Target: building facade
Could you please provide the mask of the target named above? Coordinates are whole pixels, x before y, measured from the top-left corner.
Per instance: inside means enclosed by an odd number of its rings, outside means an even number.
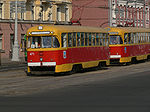
[[[127,26],[144,27],[149,28],[150,26],[149,20],[150,18],[149,13],[150,15],[150,0],[81,0],[73,0],[72,3],[72,13],[73,15],[71,20],[75,23],[75,22],[81,24],[79,25],[90,26],[104,27],[109,26]]]
[[[17,37],[19,42],[20,48],[20,58],[23,59],[24,55],[23,49],[24,37],[28,28],[41,24],[68,24],[70,23],[70,19],[72,16],[72,0],[18,0],[18,33]],[[0,50],[2,50],[1,57],[2,63],[5,62],[10,61],[12,57],[12,52],[14,43],[15,31],[15,23],[14,25],[15,19],[15,0],[1,0],[0,3]]]
[[[91,26],[104,27],[108,26],[108,0],[72,0],[72,17],[71,21],[75,23],[80,24],[84,26]]]
[[[112,0],[112,19],[111,17],[112,22],[112,26],[118,26],[116,25],[126,26],[143,27],[149,28],[150,22],[149,23],[150,15],[149,17],[150,11],[150,5],[149,7],[150,0]]]

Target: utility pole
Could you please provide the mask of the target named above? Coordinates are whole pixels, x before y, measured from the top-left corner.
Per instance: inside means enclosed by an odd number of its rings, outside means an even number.
[[[17,34],[18,26],[17,28],[18,23],[17,19],[18,19],[17,15],[18,17],[17,10],[17,0],[16,0],[15,5],[15,37],[13,49],[12,60],[13,61],[20,61],[19,56],[19,48],[18,41]]]
[[[112,0],[109,0],[108,4],[109,8],[109,15],[108,16],[109,26],[112,27]]]
[[[145,0],[143,2],[143,28],[145,28]]]

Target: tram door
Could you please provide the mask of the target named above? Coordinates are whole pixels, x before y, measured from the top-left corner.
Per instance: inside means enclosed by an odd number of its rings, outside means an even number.
[[[9,58],[12,59],[12,52],[13,54],[12,50],[13,52],[14,40],[14,34],[10,34],[10,49],[9,54]]]

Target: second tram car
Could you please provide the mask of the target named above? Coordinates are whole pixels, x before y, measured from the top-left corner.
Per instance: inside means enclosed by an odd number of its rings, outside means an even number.
[[[124,27],[114,27],[106,29],[109,31],[110,43],[110,62],[113,63],[120,63],[124,64],[133,63],[139,60],[144,60],[150,58],[150,29],[144,28]]]
[[[27,59],[28,67],[27,74],[30,75],[33,73],[46,71],[47,72],[53,72],[57,73],[62,72],[75,71],[79,69],[86,68],[94,67],[104,65],[109,65],[109,42],[108,33],[106,29],[90,27],[77,26],[53,25],[48,26],[44,25],[38,25],[40,26],[33,27],[27,30]]]

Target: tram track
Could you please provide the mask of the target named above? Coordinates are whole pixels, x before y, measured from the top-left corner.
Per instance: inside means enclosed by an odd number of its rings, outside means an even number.
[[[95,81],[102,81],[110,79],[114,79],[118,77],[123,77],[131,75],[135,73],[143,72],[145,71],[149,71],[150,63],[150,62],[146,62],[144,63],[135,64],[128,66],[111,66],[107,68],[109,69],[97,70],[93,70],[81,73],[76,73],[72,75],[56,76],[51,76],[53,75],[47,76],[49,75],[43,76],[32,76],[30,77],[26,76],[25,69],[16,70],[12,70],[0,72],[0,96],[13,96],[18,95],[31,94],[40,92],[45,91],[50,89],[54,89],[61,88],[67,86],[71,86],[80,84],[85,83],[87,83]]]

